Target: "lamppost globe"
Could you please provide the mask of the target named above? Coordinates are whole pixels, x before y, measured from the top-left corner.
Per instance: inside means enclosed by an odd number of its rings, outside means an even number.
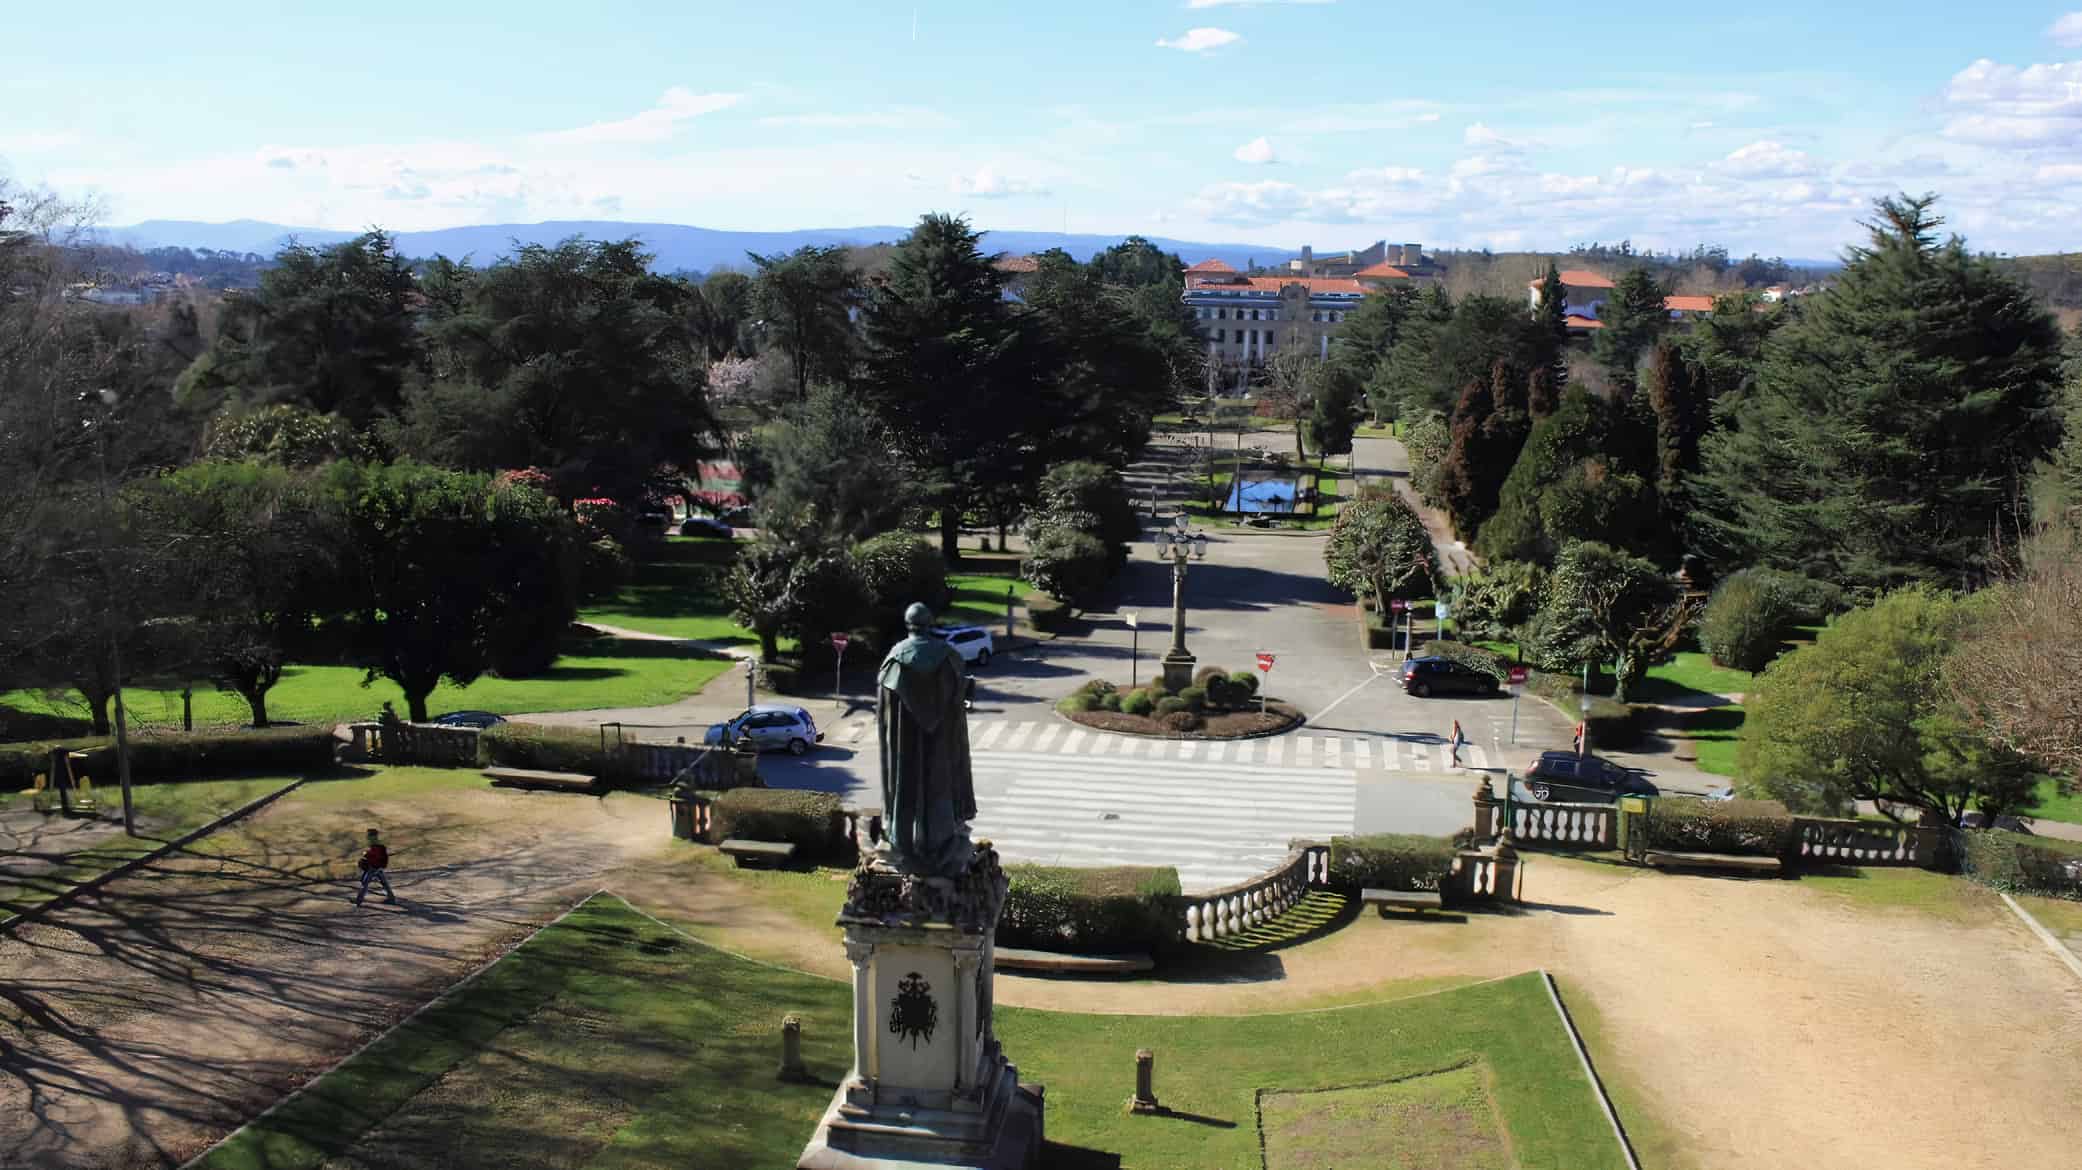
[[[1205,534],[1196,534],[1191,538],[1192,550],[1192,556],[1196,559],[1205,559],[1208,547],[1208,539]]]
[[[1164,557],[1170,552],[1171,538],[1170,532],[1159,530],[1152,535],[1152,542],[1159,557]]]
[[[1187,531],[1189,522],[1188,517],[1182,513],[1174,517],[1173,526],[1181,535]]]

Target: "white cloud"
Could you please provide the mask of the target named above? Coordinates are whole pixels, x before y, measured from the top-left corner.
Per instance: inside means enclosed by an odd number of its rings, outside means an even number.
[[[1510,149],[1515,147],[1516,143],[1479,121],[1467,126],[1463,133],[1463,141],[1465,145],[1481,148],[1499,148]]]
[[[2069,163],[2042,165],[2035,170],[2034,177],[2038,182],[2054,182],[2069,183],[2082,182],[2082,164]]]
[[[1982,58],[1975,61],[1950,79],[1943,96],[1946,103],[1960,112],[1945,124],[1943,134],[1954,140],[1998,147],[2032,148],[2082,144],[2082,61],[2053,64],[2034,64],[2021,69]]]
[[[590,144],[652,142],[666,140],[674,134],[682,122],[738,104],[743,95],[732,93],[697,94],[683,87],[676,86],[666,90],[654,107],[624,119],[594,123],[567,130],[549,132],[534,136],[538,142],[553,144]]]
[[[1379,168],[1353,170],[1346,175],[1347,181],[1355,183],[1385,185],[1405,185],[1421,182],[1426,175],[1422,169],[1405,167],[1388,166]]]
[[[1240,146],[1233,153],[1233,157],[1238,161],[1249,164],[1258,165],[1270,164],[1278,161],[1275,151],[1268,138],[1261,136]]]
[[[1539,181],[1541,193],[1566,197],[1591,193],[1601,189],[1601,180],[1597,175],[1575,176],[1549,173],[1541,175]]]
[[[1208,185],[1192,200],[1192,209],[1210,222],[1237,225],[1254,225],[1278,223],[1293,219],[1308,209],[1310,200],[1306,193],[1293,184],[1274,180],[1265,180],[1252,183],[1233,182]]]
[[[1242,36],[1232,31],[1213,27],[1196,27],[1189,30],[1179,38],[1173,39],[1160,38],[1156,43],[1157,47],[1170,48],[1192,53],[1202,53],[1240,41]]]
[[[1736,149],[1715,165],[1728,174],[1745,178],[1793,178],[1813,174],[1816,165],[1808,154],[1773,140],[1761,140]]]
[[[64,131],[23,131],[0,134],[0,154],[15,153],[28,153],[54,150],[76,144],[79,140],[76,134]]]
[[[2056,44],[2066,48],[2082,48],[2082,11],[2068,13],[2058,18],[2047,30],[2047,34]]]
[[[898,107],[883,110],[818,112],[764,116],[758,120],[761,125],[832,129],[936,130],[953,128],[959,124],[955,119],[939,111],[923,107]]]
[[[1187,0],[1185,7],[1189,9],[1208,9],[1224,7],[1255,7],[1263,5],[1328,5],[1336,0]]]
[[[1045,195],[1049,193],[1046,186],[1024,178],[1002,174],[987,164],[970,174],[953,176],[948,187],[956,195],[987,199]]]

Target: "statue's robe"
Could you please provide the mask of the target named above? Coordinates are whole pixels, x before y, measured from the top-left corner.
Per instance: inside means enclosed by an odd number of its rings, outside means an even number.
[[[913,635],[890,650],[878,673],[878,720],[884,824],[890,862],[909,872],[953,877],[965,871],[973,851],[968,824],[977,814],[963,706],[964,670],[960,654],[946,643],[928,635]]]

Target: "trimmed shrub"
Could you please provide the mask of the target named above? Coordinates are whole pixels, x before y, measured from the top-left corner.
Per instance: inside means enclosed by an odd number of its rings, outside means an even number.
[[[853,547],[852,556],[863,594],[862,603],[881,641],[888,645],[904,636],[902,613],[913,602],[923,603],[936,614],[946,610],[949,593],[945,581],[947,566],[938,548],[914,533],[896,531],[876,536]]]
[[[1144,716],[1151,714],[1155,705],[1155,700],[1151,698],[1150,691],[1143,689],[1138,689],[1129,692],[1120,699],[1119,710],[1125,714]]]
[[[1006,867],[1011,886],[994,936],[998,946],[1090,953],[1167,950],[1182,940],[1181,886],[1175,869],[1163,867],[1070,868],[1020,864]]]
[[[135,735],[128,741],[132,780],[171,781],[213,779],[236,772],[301,771],[330,766],[337,743],[330,727],[281,727],[258,730],[232,730]],[[112,738],[90,737],[0,745],[0,788],[19,789],[30,787],[36,774],[47,772],[49,751],[56,746],[87,755],[85,761],[73,761],[74,776],[85,775],[104,787],[118,782],[118,766]]]
[[[1194,674],[1194,685],[1211,691],[1215,680],[1224,677],[1227,673],[1223,668],[1210,666],[1201,668]]]
[[[1204,726],[1204,719],[1199,713],[1189,710],[1179,710],[1158,715],[1155,721],[1166,730],[1181,733],[1197,730]]]
[[[1059,525],[1048,525],[1030,534],[1028,553],[1022,568],[1025,578],[1049,596],[1073,603],[1086,600],[1103,588],[1112,575],[1115,563],[1105,543],[1097,536]]]
[[[1790,601],[1765,573],[1745,570],[1727,577],[1713,592],[1701,618],[1698,630],[1699,646],[1719,665],[1754,673],[1763,669],[1779,652],[1783,633],[1791,618]]]
[[[1157,700],[1154,709],[1156,714],[1160,716],[1188,711],[1188,705],[1183,698],[1176,696],[1167,696]]]
[[[1187,710],[1197,713],[1204,711],[1207,706],[1208,694],[1205,688],[1200,686],[1189,686],[1181,691],[1178,696],[1179,700],[1183,701]]]
[[[1784,805],[1773,800],[1747,800],[1717,801],[1668,796],[1651,801],[1649,812],[1638,828],[1648,849],[1774,857],[1786,856],[1793,842],[1794,820]]]
[[[1593,696],[1591,706],[1585,719],[1592,742],[1592,751],[1602,748],[1623,749],[1635,746],[1642,740],[1641,722],[1637,709],[1604,696]]]
[[[1117,689],[1115,685],[1109,681],[1098,679],[1089,680],[1079,688],[1077,693],[1089,695],[1095,698],[1102,695],[1115,692]]]
[[[598,731],[527,724],[508,721],[483,731],[479,736],[480,751],[491,766],[577,773],[599,777],[607,784],[618,787],[639,787],[651,783],[635,771],[628,759],[611,744],[604,748]]]
[[[1330,879],[1332,884],[1353,889],[1370,888],[1404,891],[1437,891],[1445,889],[1457,851],[1450,838],[1405,834],[1377,834],[1373,835],[1332,838],[1330,854]]]
[[[800,694],[800,668],[796,664],[774,662],[762,662],[759,667],[759,688],[777,694]]]
[[[1510,663],[1506,656],[1483,648],[1452,640],[1431,640],[1419,644],[1416,650],[1417,657],[1438,656],[1488,674],[1500,681],[1507,679]]]
[[[1060,699],[1056,706],[1058,711],[1067,714],[1085,713],[1094,710],[1097,705],[1093,695],[1081,691]]]
[[[1240,688],[1246,698],[1255,698],[1259,690],[1260,682],[1258,674],[1253,671],[1241,670],[1229,674],[1229,681]]]
[[[1118,691],[1109,691],[1096,697],[1095,701],[1097,710],[1117,712],[1121,709],[1122,697]]]
[[[1153,701],[1159,701],[1172,694],[1160,679],[1153,679],[1144,687]]]
[[[1036,594],[1027,598],[1025,604],[1030,625],[1037,631],[1049,633],[1060,633],[1069,627],[1074,612],[1070,605],[1055,598]]]
[[[841,800],[834,794],[785,789],[741,788],[720,793],[713,800],[714,825],[713,834],[717,842],[733,838],[777,842],[793,842],[806,859],[830,858],[839,855],[845,842]]]
[[[2082,901],[2082,848],[2071,851],[2046,844],[2024,835],[2001,830],[1973,829],[1953,833],[1961,871],[1978,882],[2006,892],[2024,893]]]
[[[1205,685],[1206,705],[1209,709],[1222,710],[1230,710],[1241,706],[1247,697],[1224,675],[1215,675],[1207,680]]]

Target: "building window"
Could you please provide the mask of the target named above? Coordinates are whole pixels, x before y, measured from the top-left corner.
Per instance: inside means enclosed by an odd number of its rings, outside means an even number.
[[[1227,319],[1227,312],[1226,308],[1218,308],[1216,311],[1216,315],[1218,319]]]
[[[1226,329],[1218,329],[1216,339],[1219,344],[1226,343]]]

